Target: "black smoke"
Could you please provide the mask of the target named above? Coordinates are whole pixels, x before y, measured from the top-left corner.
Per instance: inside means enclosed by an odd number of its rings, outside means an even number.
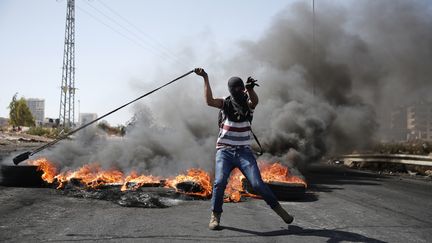
[[[196,58],[197,67],[202,66],[208,72],[215,96],[219,97],[228,96],[226,82],[230,76],[251,77],[258,79],[261,86],[257,90],[260,100],[255,113],[253,128],[267,151],[264,159],[300,162],[311,162],[320,160],[325,154],[344,153],[368,148],[374,141],[379,128],[387,125],[380,121],[391,106],[428,96],[431,89],[432,65],[432,15],[431,4],[427,1],[389,1],[346,1],[338,3],[331,1],[317,1],[315,20],[315,38],[313,38],[313,15],[310,3],[301,1],[289,5],[276,16],[268,30],[258,40],[241,42],[239,52],[221,59],[227,52],[212,50],[205,60]],[[124,138],[115,140],[99,137],[88,131],[73,141],[67,141],[45,155],[62,165],[72,167],[91,162],[96,162],[125,169],[135,169],[160,174],[172,173],[192,166],[213,169],[217,126],[217,110],[206,106],[204,100],[202,79],[197,76],[190,76],[179,83],[160,91],[134,107],[135,119],[134,125],[129,127]],[[156,80],[167,81],[176,75],[172,69],[162,69]],[[150,90],[150,85],[140,85],[138,90]]]

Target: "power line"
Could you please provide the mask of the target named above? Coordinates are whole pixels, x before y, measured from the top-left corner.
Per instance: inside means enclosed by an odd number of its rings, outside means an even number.
[[[133,39],[136,39],[135,43],[137,43],[137,41],[141,42],[141,46],[145,45],[148,50],[152,49],[151,50],[160,57],[164,58],[165,60],[172,59],[170,60],[182,66],[186,66],[184,60],[182,63],[178,57],[173,54],[170,55],[170,53],[165,51],[161,49],[161,47],[156,46],[152,43],[147,40],[145,40],[139,35],[135,32],[133,31],[129,28],[125,26],[114,18],[110,16],[96,7],[90,4],[86,1],[87,4],[93,9],[101,15],[113,23],[121,29],[130,34],[128,39],[132,39],[130,36],[131,36],[135,37]],[[111,9],[110,11],[119,16],[130,25],[134,25],[132,23],[113,10]],[[144,34],[146,34],[140,30],[139,31]],[[109,7],[105,5],[107,9]],[[110,25],[106,23],[105,23],[105,25]],[[134,28],[137,29],[136,25]],[[161,45],[163,44],[158,43]],[[99,21],[101,21],[100,18]],[[118,32],[120,31],[115,31]]]
[[[126,27],[114,19],[110,16],[106,14],[97,8],[90,4],[86,1],[87,4],[96,11],[103,16],[112,22],[117,25],[122,29],[129,33],[139,40],[139,41],[146,42],[145,44],[150,45],[152,44],[144,40],[138,35],[134,32],[130,30]],[[165,56],[168,58],[173,58],[158,50],[157,50],[153,47],[148,47],[155,50],[156,51],[160,52],[160,54]]]
[[[126,18],[110,7],[106,4],[101,1],[97,1],[107,9],[120,18],[126,23],[128,24],[140,33],[150,40],[156,43],[156,45],[157,45],[167,53],[177,59],[181,59],[168,48],[156,39],[142,30]]]
[[[102,24],[116,33],[132,42],[133,42],[142,48],[146,49],[146,50],[150,51],[157,56],[163,59],[167,60],[167,57],[160,55],[159,53],[152,49],[145,46],[140,42],[124,34],[105,22],[99,18],[95,16],[86,10],[77,5],[75,6],[81,11],[89,16],[98,22]]]

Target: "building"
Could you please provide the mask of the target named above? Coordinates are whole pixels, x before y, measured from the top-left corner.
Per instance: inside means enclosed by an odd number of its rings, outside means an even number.
[[[0,117],[0,128],[8,125],[9,119],[8,118]]]
[[[79,116],[79,125],[81,126],[96,119],[98,118],[96,117],[98,117],[96,113],[80,113]]]
[[[46,127],[50,127],[54,128],[59,126],[60,119],[58,118],[51,118],[47,117],[46,119],[45,117],[44,126]]]
[[[44,121],[45,113],[45,101],[44,99],[34,98],[29,98],[27,99],[26,100],[27,106],[28,106],[31,112],[33,117],[35,120],[35,124],[38,125],[43,125]]]
[[[390,117],[389,138],[390,140],[395,141],[403,141],[407,139],[407,132],[408,134],[407,125],[407,111],[406,107],[398,107],[391,112]]]
[[[432,140],[432,102],[419,101],[410,105],[396,108],[391,112],[390,123],[389,136],[390,140],[396,141],[417,140]]]
[[[432,102],[418,102],[414,104],[407,107],[407,128],[408,132],[407,137],[408,140],[415,140],[419,139],[424,140],[432,140]]]

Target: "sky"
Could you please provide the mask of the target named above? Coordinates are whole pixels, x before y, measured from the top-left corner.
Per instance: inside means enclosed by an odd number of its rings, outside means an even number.
[[[286,0],[259,1],[255,0],[220,1],[200,0],[169,1],[165,0],[150,1],[132,0],[76,0],[76,40],[75,45],[76,81],[76,113],[81,112],[96,113],[100,116],[150,90],[139,89],[137,83],[147,84],[149,88],[161,76],[174,78],[196,67],[206,67],[205,61],[216,49],[219,55],[228,55],[238,49],[240,41],[255,40],[261,36],[270,25],[275,15],[291,2]],[[0,117],[8,117],[9,111],[7,107],[13,95],[18,92],[18,97],[45,99],[45,117],[58,118],[59,111],[62,61],[63,57],[66,0],[0,0]],[[106,118],[113,125],[126,123],[132,117],[132,110],[127,108]],[[169,73],[160,74],[161,70],[169,70]],[[192,84],[189,77],[188,85]]]

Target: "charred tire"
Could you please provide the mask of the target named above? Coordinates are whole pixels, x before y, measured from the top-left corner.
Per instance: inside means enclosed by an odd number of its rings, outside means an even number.
[[[38,166],[28,166],[2,165],[0,169],[0,184],[4,186],[28,187],[42,187],[46,185],[41,177],[43,172],[37,170]]]
[[[272,191],[274,193],[278,200],[283,201],[293,200],[302,198],[305,196],[306,188],[304,184],[298,183],[294,183],[272,182],[265,182],[265,183]],[[247,180],[243,180],[243,187],[245,191],[252,194],[259,195],[256,191],[254,191],[252,187],[248,181]]]

